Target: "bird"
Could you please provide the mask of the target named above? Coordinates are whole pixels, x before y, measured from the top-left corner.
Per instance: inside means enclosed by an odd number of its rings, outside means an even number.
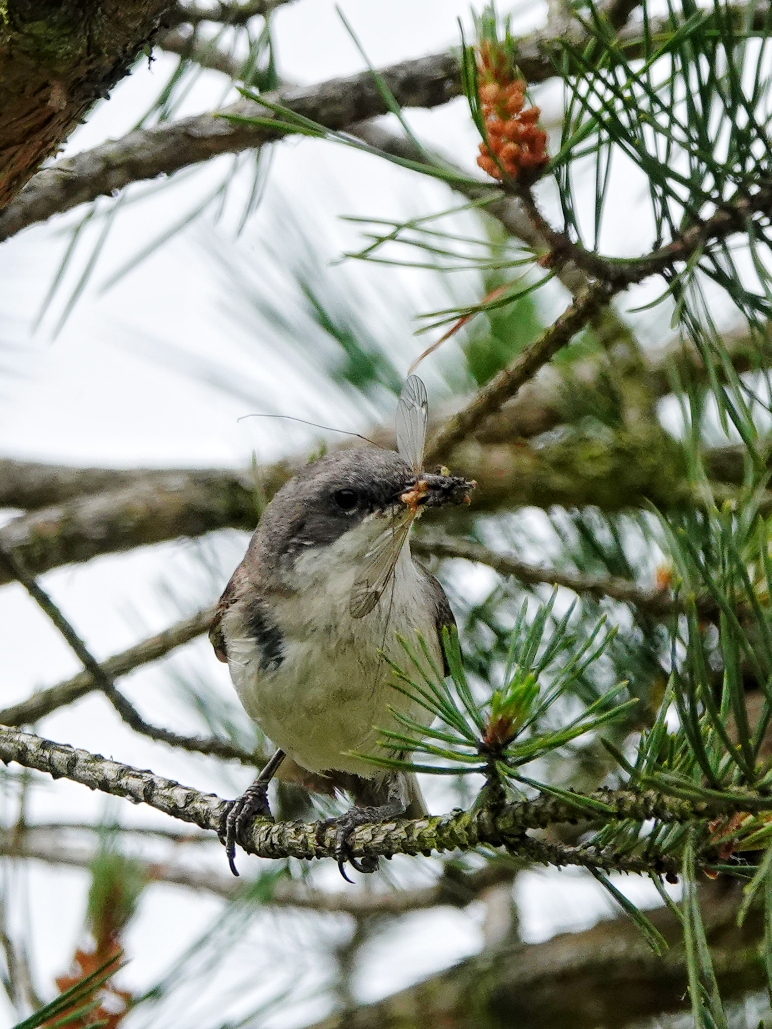
[[[347,863],[360,872],[374,872],[378,859],[353,857],[347,842],[356,826],[403,814],[418,818],[428,813],[414,772],[384,768],[367,759],[389,756],[381,730],[400,730],[399,714],[425,727],[433,716],[417,699],[394,689],[390,661],[404,664],[405,654],[398,640],[422,637],[430,660],[416,647],[428,675],[431,663],[447,672],[442,644],[443,628],[456,625],[444,588],[410,553],[409,536],[413,522],[425,509],[467,502],[476,483],[450,474],[445,467],[429,474],[422,469],[427,413],[426,389],[414,374],[404,386],[397,411],[398,452],[373,445],[342,450],[325,456],[304,467],[279,490],[263,512],[247,550],[220,598],[209,634],[217,659],[226,662],[240,702],[277,749],[251,786],[225,809],[221,831],[232,873],[236,875],[235,848],[256,815],[271,816],[266,791],[273,776],[298,783],[312,793],[349,793],[355,805],[335,823],[335,858],[345,880]]]

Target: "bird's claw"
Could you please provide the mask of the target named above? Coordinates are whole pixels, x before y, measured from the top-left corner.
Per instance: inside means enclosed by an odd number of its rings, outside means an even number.
[[[381,809],[370,807],[354,807],[338,818],[329,819],[322,823],[320,827],[323,831],[331,827],[335,827],[335,839],[333,853],[341,875],[346,881],[353,884],[346,871],[346,865],[350,864],[355,870],[363,874],[369,874],[376,871],[379,861],[378,857],[370,855],[364,855],[360,858],[355,857],[351,852],[349,841],[351,835],[356,828],[362,825],[379,821],[382,814]]]
[[[255,782],[236,800],[229,802],[222,815],[218,835],[225,847],[230,869],[234,876],[239,876],[235,863],[236,844],[242,842],[243,834],[251,825],[256,816],[273,818],[267,798],[268,782]]]

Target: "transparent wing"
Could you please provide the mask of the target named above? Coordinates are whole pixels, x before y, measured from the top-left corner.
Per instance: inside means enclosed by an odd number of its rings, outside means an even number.
[[[379,601],[392,576],[399,556],[408,535],[415,514],[407,509],[398,514],[387,529],[377,538],[364,560],[360,576],[353,586],[350,603],[350,613],[353,618],[360,618],[372,611]]]
[[[410,375],[402,390],[396,415],[396,430],[397,448],[400,454],[416,473],[423,470],[423,456],[426,434],[428,414],[428,398],[426,388],[422,380],[417,375]]]

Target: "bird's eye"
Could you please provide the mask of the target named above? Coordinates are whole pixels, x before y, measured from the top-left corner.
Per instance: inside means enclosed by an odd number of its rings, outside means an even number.
[[[336,491],[332,496],[337,506],[343,511],[347,513],[353,511],[357,505],[359,498],[358,494],[355,490],[345,488]]]

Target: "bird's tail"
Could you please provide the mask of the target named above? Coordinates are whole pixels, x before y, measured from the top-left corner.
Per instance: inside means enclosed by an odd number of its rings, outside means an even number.
[[[415,772],[403,773],[405,778],[408,797],[408,801],[405,813],[407,818],[422,818],[429,814]]]

